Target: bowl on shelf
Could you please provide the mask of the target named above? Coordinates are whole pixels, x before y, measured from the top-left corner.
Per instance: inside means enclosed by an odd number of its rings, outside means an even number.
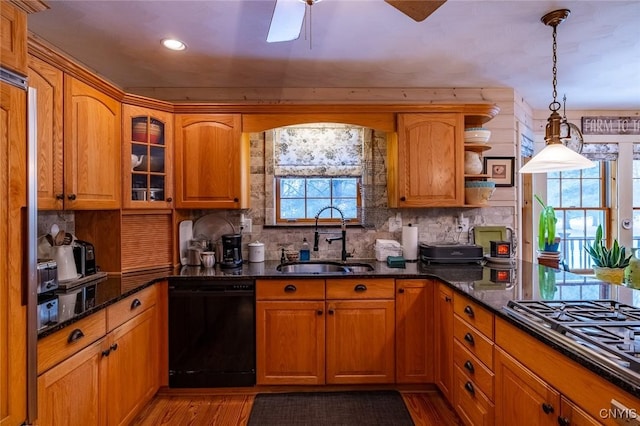
[[[465,203],[471,205],[486,205],[491,197],[495,190],[495,182],[487,181],[465,181]]]
[[[152,156],[142,155],[142,159],[138,165],[133,169],[136,171],[162,172],[164,172],[164,156],[158,156],[150,155]]]
[[[160,125],[152,122],[148,128],[147,123],[146,121],[144,122],[137,122],[133,124],[132,129],[132,140],[138,142],[147,142],[147,128],[149,132],[149,142],[153,144],[157,144],[159,142],[162,130]]]
[[[465,129],[464,134],[464,143],[487,143],[491,135],[491,131],[485,128],[479,127],[469,128]]]

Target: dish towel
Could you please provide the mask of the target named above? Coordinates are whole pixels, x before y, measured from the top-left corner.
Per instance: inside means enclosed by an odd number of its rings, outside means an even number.
[[[388,267],[395,268],[405,268],[405,260],[403,256],[388,256],[387,259],[387,263]]]

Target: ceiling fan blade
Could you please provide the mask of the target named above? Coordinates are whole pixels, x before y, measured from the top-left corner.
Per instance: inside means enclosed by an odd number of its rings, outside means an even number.
[[[299,37],[301,30],[305,14],[305,3],[298,0],[276,0],[275,6],[267,38],[267,42],[271,43],[276,42],[281,42],[295,40]]]
[[[440,1],[430,0],[384,0],[389,4],[419,23],[425,19],[447,1],[445,0]]]

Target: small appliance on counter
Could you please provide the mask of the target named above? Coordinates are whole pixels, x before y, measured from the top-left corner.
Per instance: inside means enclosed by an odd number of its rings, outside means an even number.
[[[226,234],[221,236],[222,244],[222,259],[220,263],[221,268],[226,269],[231,269],[240,267],[243,263],[241,245],[241,234]]]
[[[433,263],[480,263],[483,259],[483,247],[478,245],[472,244],[440,243],[425,243],[423,242],[419,244],[420,260],[428,264]]]
[[[55,260],[47,259],[39,259],[37,265],[37,294],[39,295],[46,292],[52,291],[57,289],[59,285],[58,278],[57,264]]]
[[[73,243],[73,251],[77,272],[79,274],[83,277],[94,274],[97,272],[94,246],[88,242],[80,240],[75,240]]]

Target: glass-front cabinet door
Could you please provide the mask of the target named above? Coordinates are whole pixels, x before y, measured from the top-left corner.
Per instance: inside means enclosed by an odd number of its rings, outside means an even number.
[[[173,156],[173,117],[171,113],[125,104],[123,108],[123,207],[128,208],[171,208],[173,204],[173,172],[172,168]]]

